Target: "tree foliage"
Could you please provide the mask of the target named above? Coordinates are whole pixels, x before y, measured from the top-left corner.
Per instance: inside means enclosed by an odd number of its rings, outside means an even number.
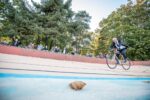
[[[41,42],[44,46],[48,46],[49,50],[54,46],[58,45],[61,49],[66,48],[66,46],[72,47],[73,48],[74,47],[72,43],[72,38],[79,38],[89,27],[90,17],[86,11],[80,11],[76,13],[71,9],[71,5],[72,1],[70,0],[65,1],[63,0],[43,0],[39,3],[35,2],[32,0],[32,6],[29,4],[27,0],[1,0],[0,5],[0,19],[1,17],[0,27],[1,31],[0,32],[0,36],[16,37],[20,37],[19,38],[23,46],[24,46],[28,45],[31,41],[37,45]],[[76,42],[75,44],[77,48],[79,48],[77,45],[81,42]]]

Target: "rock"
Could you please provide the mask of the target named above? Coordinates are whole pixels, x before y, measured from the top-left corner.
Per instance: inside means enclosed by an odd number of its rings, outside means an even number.
[[[75,82],[71,82],[69,85],[72,89],[76,90],[80,90],[87,84],[81,81],[73,81]]]

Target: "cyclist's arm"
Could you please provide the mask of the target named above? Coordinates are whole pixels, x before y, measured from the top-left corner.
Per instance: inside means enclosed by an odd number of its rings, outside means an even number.
[[[113,42],[110,46],[109,50],[112,51],[114,51],[115,54],[117,51],[117,49],[114,43]]]

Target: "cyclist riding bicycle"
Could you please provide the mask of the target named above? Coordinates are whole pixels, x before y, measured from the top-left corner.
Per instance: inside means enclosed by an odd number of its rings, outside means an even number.
[[[127,59],[126,53],[127,45],[124,44],[120,39],[114,38],[112,39],[112,43],[110,47],[110,48],[114,50],[114,52],[119,59],[120,53],[122,55],[124,59],[124,63],[126,63]],[[116,63],[117,64],[119,64],[119,60],[116,58],[115,57]]]

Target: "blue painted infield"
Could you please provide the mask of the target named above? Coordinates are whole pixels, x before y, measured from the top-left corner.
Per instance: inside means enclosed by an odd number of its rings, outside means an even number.
[[[24,74],[0,73],[0,95],[1,99],[0,100],[28,100],[29,98],[32,100],[64,100],[65,96],[65,100],[92,100],[150,100],[150,86],[149,82],[150,78],[137,78],[129,77],[125,78],[101,77],[102,76],[96,77],[90,77],[90,75],[87,77],[80,75],[82,76],[64,76],[48,75],[28,74]],[[81,91],[75,91],[70,88],[68,84],[75,80],[83,80],[88,85]]]
[[[150,80],[150,77],[127,77],[123,78],[109,77],[90,77],[76,76],[61,76],[47,75],[42,75],[28,74],[18,74],[4,73],[0,73],[0,78],[6,78],[10,77],[19,78],[46,78],[61,79],[76,79],[91,80]]]

